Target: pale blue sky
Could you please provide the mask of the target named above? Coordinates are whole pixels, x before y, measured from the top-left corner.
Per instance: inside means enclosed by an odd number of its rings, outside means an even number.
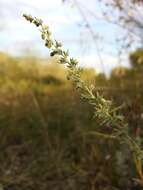
[[[69,49],[71,56],[76,56],[79,60],[81,65],[93,67],[98,70],[103,71],[103,68],[100,62],[95,43],[92,38],[88,30],[85,29],[83,20],[77,8],[72,2],[72,0],[68,3],[63,4],[61,0],[0,0],[0,51],[5,51],[12,54],[19,55],[24,52],[34,53],[40,56],[49,56],[49,51],[45,49],[42,41],[40,38],[39,31],[33,26],[26,22],[22,17],[22,13],[27,13],[41,18],[49,25],[54,37],[59,40],[63,43],[64,47]],[[108,23],[103,20],[101,14],[100,7],[97,0],[88,0],[88,4],[86,0],[77,0],[82,6],[82,10],[86,15],[89,22],[90,23],[95,34],[97,34],[102,40],[97,40],[98,47],[101,51],[101,57],[104,63],[104,68],[107,73],[114,67],[119,65],[118,60],[116,55],[116,51],[115,36],[116,36],[123,32],[121,29],[114,25]],[[90,12],[94,13],[95,17],[91,16]],[[127,62],[123,64],[127,64]]]

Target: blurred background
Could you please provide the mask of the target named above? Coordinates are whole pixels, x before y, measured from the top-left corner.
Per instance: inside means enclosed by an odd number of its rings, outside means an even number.
[[[25,54],[30,54],[37,55],[40,57],[48,57],[48,51],[44,47],[42,41],[40,40],[38,31],[35,31],[35,28],[28,25],[22,17],[22,13],[27,13],[42,18],[50,27],[54,37],[59,39],[64,44],[65,48],[70,48],[71,54],[79,59],[80,64],[88,67],[92,67],[99,72],[104,72],[109,73],[111,69],[117,66],[122,63],[127,66],[128,62],[127,55],[125,54],[119,55],[119,48],[125,46],[125,42],[129,44],[129,39],[136,39],[136,43],[132,46],[132,51],[140,42],[137,35],[130,28],[130,26],[125,28],[123,24],[119,24],[117,20],[119,16],[118,13],[114,13],[114,16],[106,5],[108,1],[103,3],[103,2],[92,0],[88,3],[85,1],[66,1],[56,0],[52,1],[46,0],[37,1],[33,0],[12,0],[14,1],[6,0],[1,0],[0,5],[1,18],[0,25],[0,50],[9,53],[13,55],[18,56]],[[124,37],[124,43],[120,41]],[[119,61],[118,57],[122,60]],[[135,15],[135,17],[139,15]]]
[[[142,137],[143,117],[143,30],[143,0],[88,0],[39,0],[0,0],[0,140],[0,190],[48,190],[89,190],[138,190],[142,189],[138,181],[138,176],[132,163],[133,162],[129,151],[122,151],[122,145],[116,143],[111,139],[102,138],[97,132],[104,132],[111,133],[111,126],[106,125],[102,127],[100,125],[101,121],[93,119],[93,108],[81,99],[79,95],[74,88],[72,83],[66,80],[67,70],[63,66],[58,64],[56,58],[49,58],[49,50],[45,48],[43,42],[40,37],[40,32],[32,25],[26,22],[22,16],[23,12],[42,19],[49,26],[54,38],[62,42],[63,46],[70,51],[70,56],[78,59],[80,66],[84,68],[82,78],[86,81],[95,85],[95,93],[98,92],[108,99],[112,100],[116,106],[122,105],[121,113],[125,116],[126,120],[129,124],[131,134],[133,138],[137,138]]]

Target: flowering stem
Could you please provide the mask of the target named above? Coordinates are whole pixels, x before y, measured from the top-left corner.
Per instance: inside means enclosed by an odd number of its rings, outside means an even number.
[[[80,67],[78,67],[78,62],[75,58],[70,58],[69,55],[68,51],[64,50],[61,43],[55,40],[52,40],[51,35],[51,33],[48,26],[44,24],[42,20],[32,16],[24,14],[24,18],[35,25],[35,26],[39,28],[41,33],[41,37],[44,41],[45,42],[45,46],[51,50],[50,56],[55,56],[55,55],[59,57],[59,63],[64,65],[68,68],[68,72],[67,79],[72,81],[76,88],[80,93],[81,97],[88,101],[89,103],[90,104],[94,106],[94,116],[99,118],[102,121],[101,124],[109,124],[114,127],[113,128],[113,135],[110,136],[105,134],[102,135],[98,133],[95,134],[98,135],[105,137],[117,138],[121,144],[122,143],[123,143],[127,145],[133,153],[136,159],[134,159],[135,165],[141,179],[143,182],[142,168],[143,152],[140,145],[130,136],[128,124],[124,121],[124,117],[123,116],[118,114],[118,109],[120,108],[114,108],[111,101],[107,100],[106,100],[98,93],[94,94],[94,86],[92,85],[87,85],[86,82],[81,79],[81,71],[82,71]]]

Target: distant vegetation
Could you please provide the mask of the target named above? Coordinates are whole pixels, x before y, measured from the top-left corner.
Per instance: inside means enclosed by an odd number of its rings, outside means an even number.
[[[98,133],[106,130],[109,134],[111,130],[110,126],[99,127],[101,120],[93,120],[93,108],[85,102],[81,101],[80,97],[70,82],[66,80],[66,70],[61,66],[57,64],[55,59],[50,59],[47,61],[29,57],[15,58],[0,52],[0,137],[1,141],[0,146],[0,183],[4,189],[17,190],[21,189],[24,190],[36,189],[43,190],[49,189],[56,190],[65,189],[63,190],[78,189],[92,189],[93,185],[99,190],[106,190],[140,188],[137,180],[138,176],[130,158],[130,152],[122,152],[121,146],[112,139],[101,138]],[[107,79],[104,74],[97,74],[93,69],[86,69],[82,76],[88,81],[92,81],[95,84],[97,89],[118,105],[124,102],[122,110],[131,128],[130,129],[135,138],[142,134],[141,128],[143,124],[143,92],[142,88],[143,84],[142,74],[143,70],[142,58],[143,54],[143,50],[138,50],[131,54],[130,58],[132,67],[129,69],[122,67],[117,68],[112,71],[110,78]]]

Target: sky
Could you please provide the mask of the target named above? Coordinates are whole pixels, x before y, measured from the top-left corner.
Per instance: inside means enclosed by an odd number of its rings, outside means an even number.
[[[49,57],[49,51],[45,48],[41,39],[39,31],[35,27],[31,25],[22,18],[22,14],[25,13],[38,17],[44,20],[49,26],[54,38],[62,42],[63,46],[67,49],[69,49],[70,54],[72,57],[76,57],[79,61],[81,66],[92,67],[101,72],[109,73],[112,68],[120,65],[116,50],[116,45],[114,41],[116,35],[120,33],[120,28],[105,22],[102,18],[100,6],[97,0],[88,0],[88,4],[86,0],[76,0],[81,6],[83,12],[86,16],[88,21],[91,26],[95,36],[93,41],[93,37],[88,30],[78,9],[72,0],[67,0],[68,2],[63,3],[62,0],[0,0],[0,50],[14,55],[30,54],[28,55],[34,54],[37,56]],[[122,65],[128,65],[127,57]],[[90,14],[94,12],[94,17]]]

